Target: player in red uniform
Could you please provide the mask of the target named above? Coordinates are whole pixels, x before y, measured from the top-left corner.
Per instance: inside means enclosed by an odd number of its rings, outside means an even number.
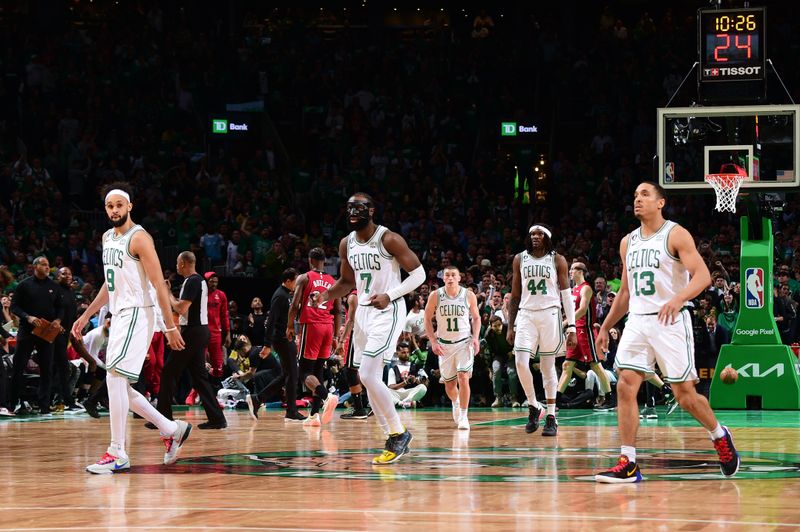
[[[593,325],[594,319],[592,305],[594,294],[590,284],[584,279],[588,268],[582,263],[576,262],[571,265],[570,274],[574,284],[572,291],[572,298],[575,303],[575,323],[577,331],[577,344],[573,347],[567,349],[567,356],[563,366],[563,370],[559,384],[558,391],[563,393],[572,377],[573,370],[577,362],[589,364],[598,377],[599,396],[595,408],[601,408],[609,403],[610,383],[608,378],[600,363],[601,359],[595,349]]]
[[[338,332],[341,321],[341,303],[338,298],[331,302],[318,306],[311,306],[312,297],[316,294],[325,292],[336,282],[332,276],[323,272],[325,257],[324,251],[318,247],[310,250],[308,257],[310,271],[298,277],[293,299],[288,314],[286,337],[291,340],[294,338],[294,320],[298,313],[301,327],[299,354],[299,376],[313,395],[312,409],[305,425],[316,426],[329,422],[338,403],[338,396],[329,393],[322,383],[324,367],[336,345],[334,331]],[[317,413],[322,409],[322,417]]]

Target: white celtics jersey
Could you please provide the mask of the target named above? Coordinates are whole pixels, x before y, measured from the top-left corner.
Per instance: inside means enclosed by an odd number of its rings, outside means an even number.
[[[438,303],[436,309],[437,329],[436,336],[441,340],[448,342],[455,342],[463,339],[471,335],[469,307],[467,297],[467,289],[460,287],[456,296],[451,297],[447,294],[446,289],[443,287],[437,290]]]
[[[123,235],[117,237],[113,229],[106,232],[103,237],[103,250],[102,255],[105,282],[109,293],[109,311],[114,315],[124,309],[135,307],[149,307],[154,305],[150,292],[150,286],[145,274],[144,269],[139,259],[132,256],[129,249],[130,241],[135,233],[144,230],[140,225],[134,225]]]
[[[561,306],[557,269],[555,261],[555,253],[548,253],[541,257],[537,258],[525,251],[520,254],[521,298],[519,308],[529,310],[538,310]]]
[[[633,314],[657,314],[663,306],[688,285],[689,279],[688,271],[678,258],[671,255],[668,249],[668,236],[677,223],[666,220],[658,231],[646,238],[642,237],[641,228],[629,233],[626,256],[627,279],[630,296],[629,305],[629,312]]]
[[[359,242],[354,231],[348,236],[347,253],[348,261],[354,272],[359,305],[369,305],[369,298],[375,294],[383,294],[401,284],[400,267],[396,259],[385,250],[382,245],[382,237],[389,230],[382,226],[377,226],[376,231],[367,242]]]

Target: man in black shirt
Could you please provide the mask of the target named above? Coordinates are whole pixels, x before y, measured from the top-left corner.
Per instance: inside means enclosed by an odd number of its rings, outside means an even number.
[[[53,344],[46,341],[33,334],[33,330],[43,319],[59,324],[63,320],[64,314],[61,289],[58,284],[49,277],[49,260],[44,256],[40,256],[33,260],[34,275],[22,281],[16,289],[10,309],[20,320],[16,351],[13,368],[9,403],[14,407],[21,396],[24,386],[24,372],[34,347],[37,351],[40,374],[38,393],[38,401],[41,415],[50,414],[50,396],[53,350]],[[20,407],[17,413],[30,414],[24,407]]]
[[[204,278],[195,271],[196,259],[192,252],[184,251],[177,257],[177,272],[185,279],[178,299],[170,295],[171,304],[174,311],[180,315],[181,333],[186,343],[185,349],[178,351],[172,351],[164,366],[158,400],[158,409],[167,419],[172,419],[172,404],[180,375],[185,367],[189,370],[194,386],[200,397],[209,421],[198,425],[198,429],[221,429],[228,426],[210,382],[205,364],[205,352],[210,336],[208,325],[207,308],[208,290]]]
[[[57,336],[54,342],[53,368],[55,379],[55,385],[64,403],[64,411],[79,411],[84,410],[75,404],[72,387],[70,383],[71,365],[67,358],[67,348],[69,332],[77,316],[77,302],[72,289],[73,275],[69,267],[61,267],[56,274],[56,280],[61,291],[63,308],[64,308],[63,318],[61,323],[65,330]]]
[[[246,397],[252,417],[257,418],[258,410],[268,397],[284,386],[287,409],[285,417],[285,421],[303,421],[307,418],[299,412],[296,405],[296,392],[298,380],[297,352],[295,343],[287,339],[285,335],[288,319],[288,313],[297,276],[297,270],[289,268],[282,273],[282,285],[277,288],[272,297],[269,314],[265,327],[264,356],[269,355],[273,349],[278,353],[281,363],[282,375],[275,379],[264,388]]]

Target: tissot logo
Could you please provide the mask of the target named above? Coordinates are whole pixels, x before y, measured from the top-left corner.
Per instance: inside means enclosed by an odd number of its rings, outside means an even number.
[[[742,76],[746,75],[751,76],[757,76],[761,74],[761,66],[751,67],[731,67],[709,68],[702,69],[705,77],[721,77]]]

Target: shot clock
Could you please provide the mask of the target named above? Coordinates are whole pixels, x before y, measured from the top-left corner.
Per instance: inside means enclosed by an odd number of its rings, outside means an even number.
[[[747,98],[758,99],[763,98],[765,90],[766,68],[766,47],[765,8],[760,7],[731,9],[698,9],[698,80],[704,100],[719,99],[725,100],[724,95],[730,93],[733,99]],[[708,90],[714,84],[728,85],[724,82],[733,82],[739,86],[729,90],[718,87]]]

